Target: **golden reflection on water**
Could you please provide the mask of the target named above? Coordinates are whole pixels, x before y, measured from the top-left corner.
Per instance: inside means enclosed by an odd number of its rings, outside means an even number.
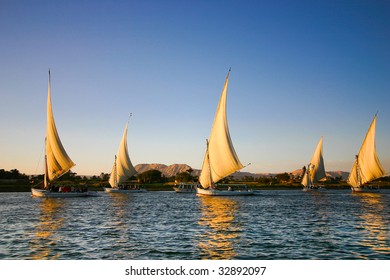
[[[114,193],[108,193],[109,197],[111,198],[111,202],[110,206],[114,216],[112,222],[113,222],[117,224],[115,225],[121,229],[126,229],[127,227],[127,219],[129,214],[128,210],[129,211],[128,207],[132,200],[133,200],[133,196],[128,194]]]
[[[40,213],[39,220],[35,234],[34,239],[31,245],[32,259],[38,260],[45,259],[58,259],[60,255],[58,252],[53,255],[51,248],[52,245],[58,243],[59,239],[57,233],[56,235],[57,230],[63,226],[64,219],[61,214],[61,210],[63,209],[64,200],[58,199],[46,198],[48,199],[40,199],[39,209]]]
[[[384,217],[388,214],[384,212],[387,211],[384,199],[385,199],[385,195],[378,193],[352,193],[361,200],[362,211],[360,214],[360,218],[362,218],[362,222],[359,226],[364,229],[363,233],[363,237],[360,243],[364,246],[370,248],[374,251],[381,254],[390,253],[390,234],[389,225],[387,221]]]
[[[328,197],[325,192],[319,192],[313,191],[315,192],[310,192],[308,193],[313,203],[313,210],[318,218],[316,222],[317,226],[313,228],[313,232],[317,234],[326,235],[330,234],[331,230],[329,224],[329,218],[330,220],[328,207],[329,203]]]
[[[132,213],[131,209],[134,198],[133,194],[111,193],[107,193],[110,198],[109,209],[107,209],[109,217],[105,224],[106,232],[109,236],[115,235],[116,237],[115,241],[113,241],[112,246],[121,246],[121,244],[127,244],[130,238],[128,229],[129,227],[129,222]]]
[[[201,252],[202,259],[231,259],[238,255],[235,251],[234,242],[239,236],[239,227],[233,223],[236,211],[238,210],[237,202],[230,198],[222,197],[199,197],[201,210],[202,215],[198,223],[204,228],[206,228],[206,232],[200,235],[198,246]]]

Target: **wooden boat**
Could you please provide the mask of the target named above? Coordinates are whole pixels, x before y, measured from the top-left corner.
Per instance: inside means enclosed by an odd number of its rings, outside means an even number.
[[[323,154],[323,137],[321,137],[318,143],[314,153],[311,160],[306,169],[301,183],[304,187],[303,186],[303,191],[323,191],[327,189],[318,184],[321,180],[322,181],[326,179],[326,174],[324,165]]]
[[[198,195],[207,196],[241,196],[256,195],[260,195],[260,192],[253,191],[252,189],[247,189],[249,188],[245,185],[228,184],[228,185],[219,184],[215,184],[213,188],[205,189],[199,188],[197,189],[198,193],[197,192]]]
[[[137,186],[120,186],[116,188],[104,188],[105,192],[110,193],[126,193],[124,194],[131,193],[144,193],[148,191],[144,188]]]
[[[176,193],[195,193],[196,191],[196,184],[192,183],[179,183],[174,185],[173,188]]]
[[[83,197],[100,196],[98,192],[94,191],[80,191],[62,192],[49,190],[32,188],[31,190],[32,192],[32,196],[35,197],[57,198],[66,198],[79,197]]]
[[[146,189],[139,187],[138,185],[133,187],[123,186],[124,182],[129,179],[137,173],[130,159],[128,151],[127,140],[127,135],[129,119],[125,127],[124,131],[118,150],[117,154],[115,157],[113,168],[109,180],[110,188],[104,188],[105,192],[112,193],[137,193],[146,192]]]
[[[55,123],[52,108],[50,78],[50,69],[49,72],[47,105],[47,125],[46,130],[45,153],[45,167],[44,184],[43,189],[31,188],[32,196],[37,197],[58,197],[62,198],[75,197],[98,196],[97,192],[91,192],[84,188],[82,189],[77,187],[69,191],[60,191],[60,189],[54,188],[53,182],[60,177],[68,172],[71,168],[75,166],[74,162],[70,158],[67,154],[61,142]]]
[[[353,192],[379,192],[379,187],[371,185],[369,183],[385,175],[385,171],[381,165],[376,152],[375,143],[376,125],[377,115],[375,115],[373,120],[366,134],[365,138],[359,151],[358,155],[355,156],[355,161],[353,165],[352,169],[346,182],[350,185]]]
[[[217,110],[209,140],[206,140],[206,150],[199,180],[201,186],[197,187],[197,195],[214,196],[225,196],[248,195],[253,195],[253,191],[248,189],[248,190],[237,191],[221,190],[215,187],[215,182],[216,183],[225,177],[245,167],[241,163],[234,149],[228,127],[226,111],[227,93],[230,70],[229,69],[222,92]]]

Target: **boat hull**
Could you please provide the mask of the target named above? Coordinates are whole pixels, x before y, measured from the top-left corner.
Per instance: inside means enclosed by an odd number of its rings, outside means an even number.
[[[326,188],[322,187],[316,187],[308,188],[304,187],[303,190],[305,192],[313,192],[311,191],[318,192],[322,192],[327,190]]]
[[[79,197],[83,197],[98,196],[100,195],[96,192],[86,191],[88,192],[55,192],[48,190],[31,188],[32,195],[33,197],[37,197],[54,198],[66,198]]]
[[[108,193],[125,193],[123,194],[130,193],[143,193],[148,191],[144,189],[136,190],[128,190],[124,189],[110,188],[104,188],[104,191]]]
[[[196,191],[198,196],[244,196],[255,195],[255,193],[251,190],[228,190],[208,189],[197,188]]]
[[[194,193],[196,192],[195,189],[184,189],[176,187],[173,187],[174,191],[177,193]]]
[[[376,193],[380,192],[380,188],[375,187],[363,186],[359,186],[357,187],[351,187],[352,192],[360,193],[365,192],[372,193]]]
[[[175,184],[173,187],[174,191],[178,193],[195,193],[197,185],[196,184],[186,183],[181,183],[179,184]]]

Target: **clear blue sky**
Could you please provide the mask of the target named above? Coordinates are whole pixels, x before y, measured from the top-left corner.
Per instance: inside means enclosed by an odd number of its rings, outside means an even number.
[[[319,138],[324,135],[324,157],[326,169],[349,171],[370,123],[378,110],[377,135],[377,152],[386,171],[390,170],[390,3],[386,1],[156,1],[26,1],[0,0],[0,168],[8,170],[15,168],[26,174],[43,173],[43,153],[45,132],[48,68],[52,75],[52,96],[54,115],[61,140],[69,155],[76,164],[74,171],[81,175],[97,175],[103,172],[110,172],[129,113],[133,112],[128,131],[129,154],[134,165],[141,163],[186,163],[195,168],[201,168],[205,147],[205,140],[209,135],[227,70],[231,67],[228,101],[228,117],[231,136],[237,153],[243,164],[253,163],[243,171],[256,172],[289,172],[308,164]]]

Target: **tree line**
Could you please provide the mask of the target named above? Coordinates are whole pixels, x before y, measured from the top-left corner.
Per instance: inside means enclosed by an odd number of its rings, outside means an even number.
[[[136,181],[140,183],[156,183],[179,182],[197,182],[199,178],[191,173],[194,171],[191,168],[187,170],[179,173],[171,177],[166,177],[160,170],[149,170],[138,174],[129,179],[131,181]],[[252,176],[245,176],[239,180],[231,176],[222,179],[220,183],[226,183],[234,181],[255,182],[264,184],[283,183],[292,183],[300,180],[300,178],[296,178],[290,173],[283,173],[273,176],[256,178]],[[94,182],[107,182],[111,174],[102,172],[99,176],[94,175],[90,177],[84,176],[80,176],[75,173],[70,171],[56,180],[60,181],[83,182],[93,181]],[[4,169],[0,169],[0,179],[21,179],[26,180],[30,179],[32,183],[40,181],[43,181],[43,174],[39,175],[29,176],[21,173],[16,168],[6,172]]]
[[[193,171],[191,168],[187,170],[179,173],[171,177],[166,177],[160,170],[149,170],[138,174],[129,179],[131,181],[136,181],[139,183],[156,183],[179,182],[198,182],[198,176],[192,175]],[[239,179],[234,178],[233,176],[229,176],[221,180],[220,183],[227,183],[236,181],[245,182],[251,182],[263,184],[298,184],[301,182],[303,173],[299,176],[295,176],[291,173],[286,172],[270,176],[257,177],[249,176],[245,176]],[[102,172],[99,176],[93,176],[89,177],[85,176],[78,176],[77,173],[69,172],[57,179],[60,181],[68,181],[82,183],[88,183],[92,182],[104,184],[108,182],[110,175],[111,174]],[[36,183],[43,180],[43,174],[34,176],[29,176],[21,173],[16,168],[9,171],[0,168],[0,179],[12,180],[30,180],[31,183]],[[328,178],[327,183],[340,183],[342,180],[342,176],[334,178]],[[390,182],[390,177],[384,177],[380,180]]]
[[[9,171],[3,170],[5,169],[0,169],[0,179],[4,179],[9,180],[9,179],[22,180],[28,180],[29,176],[21,173],[17,169],[13,169]]]

